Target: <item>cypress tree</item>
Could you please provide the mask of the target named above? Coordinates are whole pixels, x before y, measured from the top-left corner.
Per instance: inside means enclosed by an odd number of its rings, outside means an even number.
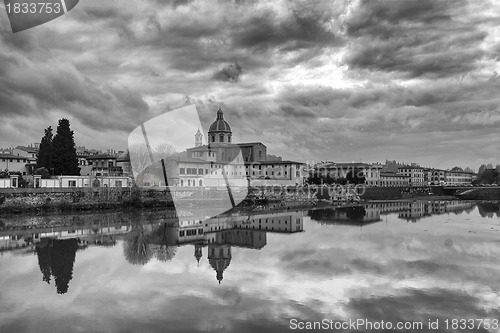
[[[70,124],[68,119],[62,118],[59,121],[56,133],[52,142],[53,152],[54,175],[80,175],[80,167],[79,169],[74,138],[74,133],[70,128]]]
[[[46,167],[49,172],[53,166],[52,142],[53,140],[52,127],[50,125],[45,131],[45,133],[41,140],[38,154],[37,159],[37,168]]]

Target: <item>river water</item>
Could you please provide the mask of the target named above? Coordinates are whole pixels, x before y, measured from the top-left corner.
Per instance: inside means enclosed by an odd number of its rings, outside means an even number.
[[[249,213],[237,212],[211,219],[209,210],[184,211],[176,214],[90,214],[59,217],[1,219],[0,239],[0,332],[277,332],[310,331],[302,328],[328,328],[332,331],[372,331],[445,332],[500,332],[500,202],[439,201],[369,203],[363,206],[290,211],[267,210]],[[354,320],[361,326],[350,326]]]

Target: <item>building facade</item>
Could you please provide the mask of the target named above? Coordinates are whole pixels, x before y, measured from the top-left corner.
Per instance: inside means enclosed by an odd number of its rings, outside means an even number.
[[[337,179],[344,178],[348,178],[348,175],[355,173],[359,177],[365,177],[365,184],[369,186],[378,186],[380,182],[380,174],[382,166],[377,164],[357,163],[327,163],[320,166],[315,170],[324,176],[329,175],[329,176]]]
[[[380,175],[380,181],[379,186],[384,187],[405,187],[409,186],[409,178],[411,177],[391,172],[386,172],[381,172]]]
[[[23,175],[27,175],[29,171],[29,167],[30,161],[28,157],[10,154],[0,154],[0,171],[19,172]]]
[[[163,166],[158,165],[150,168],[149,174],[137,177],[138,183],[144,186],[160,186],[219,187],[228,185],[245,187],[249,185],[303,185],[303,163],[292,161],[267,161],[267,148],[262,142],[236,143],[232,142],[233,133],[230,126],[224,119],[223,111],[219,108],[214,122],[210,125],[208,133],[208,144],[203,145],[203,138],[199,129],[195,135],[194,147],[188,148],[183,152],[168,157],[164,160],[165,172],[168,176],[166,180],[162,171]]]
[[[412,165],[408,166],[402,166],[398,168],[398,174],[409,177],[409,186],[424,186],[428,185],[427,178],[427,172],[425,168],[415,165]]]
[[[80,175],[85,176],[101,176],[105,177],[112,176],[123,176],[123,171],[122,167],[117,164],[118,157],[107,154],[101,154],[99,155],[90,155],[85,157],[86,162],[79,161],[80,167]]]

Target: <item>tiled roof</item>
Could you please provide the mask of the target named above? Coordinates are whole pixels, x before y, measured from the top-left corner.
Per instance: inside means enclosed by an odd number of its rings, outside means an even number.
[[[0,158],[18,159],[27,160],[29,160],[29,158],[22,156],[18,156],[10,154],[0,154]]]
[[[87,160],[92,159],[117,159],[117,157],[107,154],[102,154],[100,155],[94,155],[86,156],[86,158]]]
[[[252,164],[260,164],[264,165],[281,164],[304,164],[306,163],[293,161],[287,160],[284,161],[263,161],[247,162],[245,163]]]

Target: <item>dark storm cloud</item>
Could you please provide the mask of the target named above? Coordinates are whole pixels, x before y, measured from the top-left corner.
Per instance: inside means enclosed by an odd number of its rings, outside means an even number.
[[[232,38],[236,46],[258,50],[263,50],[277,47],[284,51],[307,48],[318,46],[323,47],[340,44],[340,38],[326,28],[326,20],[318,16],[306,16],[296,12],[285,20],[280,20],[275,12],[269,11],[255,16],[245,23],[240,25],[239,30],[232,34]]]
[[[214,74],[212,78],[213,79],[218,81],[233,82],[235,83],[239,81],[240,76],[243,72],[241,67],[238,63],[234,63],[228,65],[224,67],[219,71],[215,73]]]
[[[96,129],[118,129],[129,130],[135,123],[142,113],[148,111],[148,106],[143,100],[140,94],[124,87],[109,85],[103,85],[83,76],[72,65],[48,62],[36,64],[32,62],[2,55],[0,59],[5,60],[0,63],[0,72],[5,73],[0,78],[0,112],[4,118],[10,115],[21,116],[34,116],[35,108],[37,114],[58,110],[63,110],[80,119],[83,123]],[[128,118],[126,122],[117,122],[116,118],[121,114],[135,114],[134,118]]]
[[[497,31],[500,21],[489,7],[469,1],[416,1],[356,1],[332,0],[270,2],[266,1],[159,1],[132,0],[125,6],[120,2],[87,0],[62,18],[23,33],[12,34],[6,20],[0,21],[0,110],[9,124],[14,115],[26,120],[33,114],[46,116],[52,112],[67,113],[78,118],[87,136],[108,126],[123,132],[144,120],[185,104],[184,97],[189,96],[202,113],[202,122],[212,122],[218,105],[222,105],[235,132],[235,139],[253,141],[257,137],[268,145],[270,152],[297,159],[338,155],[344,160],[364,158],[374,159],[397,150],[417,152],[417,143],[428,148],[420,154],[436,156],[449,149],[454,136],[464,137],[470,155],[482,150],[472,148],[481,140],[493,140],[495,127],[500,123],[498,85],[495,77],[488,78],[488,74],[500,70],[495,63],[499,53]],[[424,143],[431,137],[432,145]]]
[[[452,17],[448,12],[449,7],[463,6],[466,1],[458,1],[412,0],[398,1],[390,0],[361,0],[358,8],[354,9],[355,13],[345,23],[347,34],[353,36],[357,37],[368,34],[373,36],[386,38],[391,37],[391,33],[394,33],[394,26],[406,22],[413,22],[417,23],[422,22],[427,24],[442,21],[451,21]]]
[[[478,62],[489,55],[485,51],[480,44],[487,36],[487,32],[479,30],[478,26],[462,20],[454,16],[457,12],[465,10],[466,1],[437,1],[425,0],[397,1],[375,0],[373,1],[361,1],[359,7],[353,9],[352,14],[347,17],[344,23],[347,35],[351,37],[351,43],[344,61],[352,68],[367,69],[376,71],[399,72],[412,77],[428,76],[435,77],[444,77],[469,72],[479,67]]]

